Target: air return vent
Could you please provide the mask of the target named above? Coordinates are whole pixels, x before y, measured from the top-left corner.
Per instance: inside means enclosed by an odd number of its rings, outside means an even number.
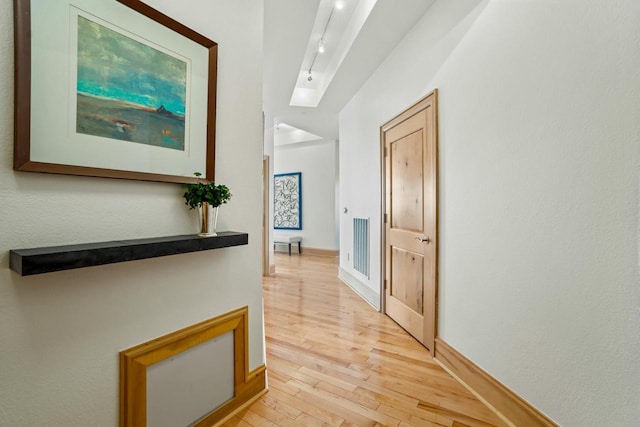
[[[369,278],[369,218],[353,218],[353,236],[354,240],[353,245],[353,264],[354,269]]]

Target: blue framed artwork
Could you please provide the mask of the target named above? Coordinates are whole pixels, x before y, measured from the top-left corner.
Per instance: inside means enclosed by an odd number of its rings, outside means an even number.
[[[294,173],[274,174],[274,228],[279,229],[302,230],[302,203],[301,172]]]

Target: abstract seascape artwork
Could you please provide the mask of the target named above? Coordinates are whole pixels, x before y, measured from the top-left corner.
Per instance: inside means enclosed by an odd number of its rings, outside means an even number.
[[[293,173],[278,174],[274,176],[274,229],[285,229],[302,230],[301,217],[302,212],[301,187],[301,172]]]
[[[76,132],[83,134],[143,144],[181,151],[185,151],[185,128],[187,85],[187,62],[126,36],[82,16],[78,16],[77,59],[77,109]]]
[[[210,182],[215,176],[215,151],[218,44],[212,40],[139,0],[22,0],[14,2],[15,59],[14,170],[19,171],[177,183],[195,183],[194,171],[201,171]]]

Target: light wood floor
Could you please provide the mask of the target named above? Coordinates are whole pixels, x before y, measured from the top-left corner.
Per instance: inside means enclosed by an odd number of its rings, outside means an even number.
[[[269,392],[224,425],[231,426],[440,426],[454,427],[475,426],[505,426],[498,418],[430,358],[428,351],[389,318],[377,312],[337,278],[337,261],[333,258],[276,254],[276,276],[264,279],[267,364]]]

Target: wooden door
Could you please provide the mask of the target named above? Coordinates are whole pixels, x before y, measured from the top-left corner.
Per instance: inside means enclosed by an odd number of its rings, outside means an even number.
[[[263,156],[262,179],[263,179],[262,188],[263,203],[262,216],[262,275],[266,277],[270,275],[270,250],[271,246],[269,242],[269,230],[271,229],[269,221],[270,215],[270,205],[269,203],[270,199],[269,184],[271,180],[271,176],[269,170],[269,156]]]
[[[383,150],[385,208],[384,225],[385,312],[433,353],[436,333],[437,273],[437,90],[381,127],[381,142]]]

